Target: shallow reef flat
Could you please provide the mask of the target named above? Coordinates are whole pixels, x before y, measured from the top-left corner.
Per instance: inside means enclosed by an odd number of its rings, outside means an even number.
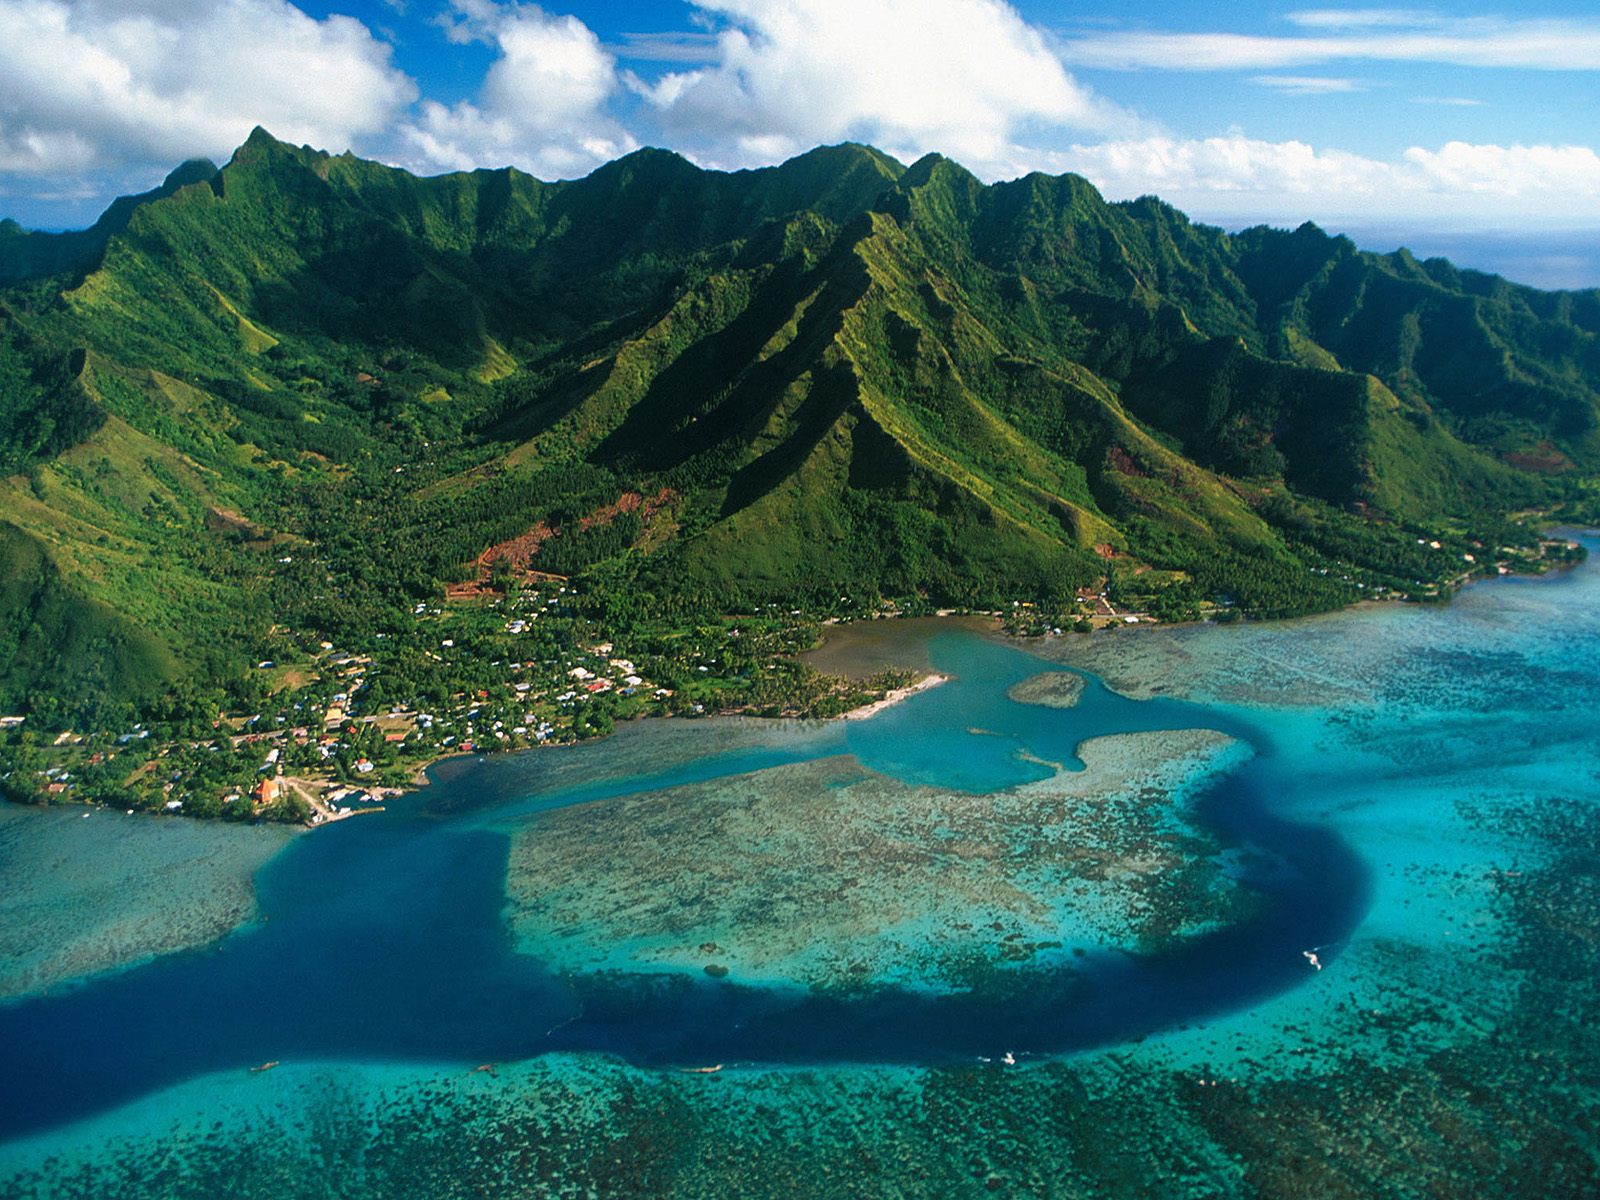
[[[705,719],[652,719],[627,722],[606,738],[491,757],[466,754],[443,760],[427,770],[427,778],[438,786],[424,787],[418,799],[433,815],[460,818],[482,811],[484,822],[497,827],[529,811],[572,803],[586,795],[610,795],[633,780],[678,771],[693,772],[698,765],[709,764],[712,771],[726,773],[723,764],[762,766],[816,756],[845,745],[845,730],[839,722],[721,716]],[[461,779],[470,779],[472,786],[454,786]]]
[[[1017,703],[1028,704],[1051,708],[1064,709],[1075,707],[1085,691],[1086,683],[1083,677],[1069,672],[1044,672],[1025,679],[1008,690],[1007,697]]]
[[[1517,821],[1516,838],[1536,856],[1494,883],[1500,967],[1513,977],[1497,1003],[1441,1027],[1422,1009],[1441,984],[1425,955],[1375,961],[1393,994],[1385,1011],[1324,1024],[1269,1010],[1257,1021],[1272,1032],[1246,1055],[1228,1054],[1226,1021],[1206,1030],[1215,1061],[1184,1031],[1112,1050],[1010,1066],[997,1060],[940,1068],[845,1066],[773,1069],[731,1064],[714,1073],[642,1069],[601,1054],[565,1054],[491,1067],[287,1064],[269,1073],[208,1075],[67,1129],[0,1146],[0,1200],[208,1200],[223,1193],[265,1200],[307,1197],[830,1197],[1303,1198],[1424,1195],[1585,1196],[1600,1188],[1599,1032],[1589,1018],[1600,1003],[1600,818],[1591,805],[1571,813],[1542,808]]]
[[[1043,668],[992,645],[931,644],[957,681],[856,726],[759,731],[710,724],[625,731],[617,765],[598,747],[520,759],[515,770],[462,776],[473,846],[510,834],[517,941],[571,971],[583,1001],[694,977],[710,996],[758,992],[704,981],[708,962],[728,967],[728,982],[823,988],[792,1002],[854,1012],[908,987],[972,990],[981,1036],[894,1066],[792,1057],[790,1067],[742,1062],[739,1050],[625,1062],[602,1052],[548,1053],[521,1063],[325,1063],[284,1051],[275,1071],[203,1073],[94,1117],[0,1143],[0,1200],[334,1197],[1216,1197],[1275,1200],[1426,1196],[1583,1197],[1600,1195],[1600,749],[1600,568],[1590,564],[1566,577],[1487,584],[1445,608],[1373,608],[1291,626],[1180,630],[1186,659],[1135,668],[1151,688],[1209,699],[1201,716],[1168,702],[1112,704],[1094,679],[1077,707],[1055,712],[996,699]],[[1284,969],[1267,989],[1183,1011],[1100,1049],[1036,1058],[1007,984],[1059,954],[1072,969],[1070,930],[1102,947],[1178,942],[1173,969],[1224,985],[1248,963],[1211,952],[1206,916],[1236,925],[1251,884],[1299,872],[1318,886],[1262,910],[1288,937],[1263,943]],[[1227,822],[1253,796],[1269,817],[1254,832],[1322,831],[1315,854],[1274,858],[1273,842],[1230,837]],[[1259,754],[1201,733],[1092,737],[1140,713],[1239,730]],[[703,730],[720,756],[699,779],[646,792],[633,780],[695,758],[689,735]],[[503,857],[485,852],[484,912],[498,911]],[[1138,655],[1171,634],[1123,631],[1104,641]],[[1317,924],[1335,892],[1353,896],[1349,921]],[[1222,854],[1186,824],[1192,811],[1229,841]],[[384,827],[356,822],[327,836],[375,840]],[[1082,775],[1051,771],[1081,740]],[[931,781],[939,770],[978,782],[971,793]],[[1164,864],[1153,876],[1117,872],[1144,858]],[[676,1009],[637,1009],[653,1029]],[[294,850],[338,846],[319,834]]]
[[[1237,1020],[1221,1019],[1105,1051],[1007,1066],[999,1060],[939,1068],[840,1065],[776,1069],[730,1063],[716,1073],[641,1069],[602,1054],[548,1055],[523,1064],[424,1066],[287,1063],[271,1072],[208,1075],[64,1129],[0,1145],[0,1200],[207,1200],[226,1193],[264,1200],[310,1197],[847,1197],[1227,1197],[1295,1200],[1357,1196],[1585,1196],[1600,1190],[1600,1028],[1600,816],[1592,802],[1493,806],[1464,801],[1457,828],[1497,845],[1518,865],[1490,873],[1428,860],[1422,838],[1392,850],[1405,898],[1432,895],[1441,914],[1473,895],[1463,925],[1481,908],[1497,913],[1476,947],[1455,946],[1434,928],[1379,931],[1370,954],[1351,948],[1297,990]],[[1478,992],[1461,988],[1484,972]]]
[[[1017,643],[1040,656],[1097,674],[1112,689],[1137,700],[1166,696],[1243,705],[1315,707],[1362,702],[1371,698],[1393,666],[1388,638],[1381,635],[1366,643],[1350,637],[1352,624],[1381,631],[1389,618],[1416,613],[1391,606],[1284,622],[1219,627],[1207,625],[1113,627],[1102,631]]]
[[[1217,732],[1185,730],[1095,738],[1079,749],[1087,768],[981,795],[910,785],[868,770],[848,755],[547,812],[530,819],[513,837],[507,872],[510,920],[520,949],[562,971],[702,971],[737,982],[848,990],[885,984],[940,990],[968,988],[997,968],[1070,960],[1073,951],[1112,947],[1156,951],[1189,934],[1237,918],[1248,900],[1216,865],[1220,847],[1188,819],[1187,801],[1196,789],[1248,758],[1248,748]]]
[[[1347,611],[1287,621],[1226,625],[1141,626],[1015,643],[1044,658],[1095,674],[1116,691],[1139,700],[1162,696],[1248,707],[1339,709],[1413,701],[1435,709],[1450,691],[1463,707],[1517,713],[1528,703],[1541,708],[1563,699],[1562,685],[1584,681],[1579,665],[1592,637],[1600,636],[1599,573],[1593,565],[1544,577],[1502,579],[1470,587],[1448,605],[1366,604]]]
[[[1439,984],[1420,957],[1380,963],[1398,1002],[1384,1014],[1327,1027],[1286,1022],[1249,1062],[1209,1063],[1183,1032],[1073,1058],[942,1067],[838,1066],[774,1069],[729,1064],[714,1074],[641,1069],[601,1054],[560,1054],[490,1069],[307,1064],[205,1077],[64,1130],[0,1147],[0,1200],[207,1200],[226,1193],[261,1200],[308,1197],[784,1197],[1254,1198],[1296,1200],[1359,1196],[1587,1196],[1600,1187],[1599,1030],[1589,1018],[1600,1001],[1599,815],[1589,806],[1574,814],[1542,810],[1519,822],[1518,839],[1541,848],[1536,865],[1496,881],[1496,903],[1504,910],[1501,966],[1516,973],[1500,1004],[1453,1023],[1443,1040],[1416,1037],[1416,1003]]]
[[[131,966],[163,954],[207,945],[257,916],[252,876],[296,835],[277,827],[246,827],[91,810],[32,809],[0,803],[0,1001],[42,992],[75,980]]]

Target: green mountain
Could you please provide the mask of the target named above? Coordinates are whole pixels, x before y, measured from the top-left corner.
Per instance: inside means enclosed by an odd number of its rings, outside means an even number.
[[[216,165],[206,160],[190,160],[171,172],[159,187],[141,194],[117,198],[90,229],[60,233],[27,231],[11,219],[0,220],[0,285],[62,272],[85,271],[93,267],[112,236],[125,230],[134,212],[147,202],[169,196],[188,184],[211,180],[217,173]]]
[[[1417,592],[1447,577],[1437,550],[1525,541],[1507,514],[1583,502],[1600,464],[1600,292],[1545,293],[1432,260],[1368,254],[1311,226],[1225,235],[1153,199],[1108,205],[1084,179],[1036,175],[990,187],[938,155],[908,167],[861,145],[821,148],[773,169],[717,174],[663,151],[641,150],[574,182],[547,184],[511,169],[422,178],[359,159],[284,145],[258,129],[223,169],[188,163],[151,194],[119,200],[90,231],[47,236],[0,225],[0,555],[0,705],[66,720],[106,704],[157,704],[233,678],[284,629],[404,640],[413,606],[501,564],[588,578],[623,615],[634,602],[687,612],[895,597],[942,604],[1069,603],[1077,588],[1105,586],[1174,612],[1221,593],[1261,616],[1328,609],[1375,588]]]

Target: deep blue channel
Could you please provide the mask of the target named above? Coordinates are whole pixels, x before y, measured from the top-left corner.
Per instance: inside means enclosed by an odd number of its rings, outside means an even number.
[[[957,1061],[1004,1048],[1042,1053],[1107,1045],[1254,1004],[1307,978],[1302,949],[1344,941],[1366,911],[1370,885],[1364,864],[1332,830],[1275,817],[1262,791],[1274,750],[1267,732],[1226,713],[1172,700],[1128,701],[1091,677],[1078,707],[1067,711],[1015,704],[1004,697],[1009,685],[1052,666],[1017,650],[965,632],[934,636],[929,656],[955,679],[867,722],[819,726],[807,736],[690,759],[649,773],[604,779],[605,743],[440,771],[431,789],[383,813],[297,838],[256,879],[263,919],[204,951],[180,954],[50,995],[0,1006],[0,1140],[67,1122],[198,1075],[276,1060],[480,1063],[573,1049],[612,1051],[639,1063]],[[1244,882],[1262,897],[1254,917],[1156,955],[1105,952],[1028,974],[1001,999],[978,994],[934,995],[889,988],[850,1000],[667,975],[561,979],[515,949],[503,917],[507,830],[531,812],[852,752],[869,768],[905,781],[985,793],[1043,776],[1048,769],[1017,754],[1068,763],[1082,740],[1107,734],[1190,728],[1214,728],[1251,743],[1258,757],[1197,800],[1201,822],[1257,866]],[[541,756],[593,755],[593,778],[565,762],[558,785],[542,780]]]

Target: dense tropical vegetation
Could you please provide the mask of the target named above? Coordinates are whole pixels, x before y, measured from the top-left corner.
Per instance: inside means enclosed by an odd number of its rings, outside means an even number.
[[[586,736],[639,711],[715,709],[827,714],[895,681],[846,688],[794,660],[825,617],[949,606],[1006,611],[1020,628],[1068,629],[1133,610],[1164,620],[1311,613],[1367,596],[1434,598],[1473,574],[1537,565],[1548,551],[1531,516],[1592,514],[1600,455],[1600,292],[1545,293],[1407,254],[1371,255],[1312,226],[1225,235],[1150,199],[1111,205],[1073,175],[987,185],[938,155],[906,167],[865,146],[825,147],[771,170],[716,174],[661,151],[640,151],[572,183],[546,184],[508,168],[431,178],[282,143],[258,130],[225,167],[188,163],[152,193],[119,201],[91,230],[65,235],[0,225],[0,708],[25,720],[8,734],[8,789],[204,811],[302,813],[291,795],[253,806],[237,801],[276,767],[395,782],[441,750]]]

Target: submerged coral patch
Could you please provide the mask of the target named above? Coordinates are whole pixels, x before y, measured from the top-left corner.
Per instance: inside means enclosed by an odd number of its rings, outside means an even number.
[[[207,945],[257,916],[253,874],[295,836],[284,829],[133,816],[106,810],[36,810],[0,804],[0,1001],[36,993],[73,981],[134,965],[165,953]]]
[[[996,969],[1069,960],[1074,949],[1115,947],[1159,952],[1180,937],[1237,917],[1248,900],[1218,867],[1219,845],[1190,819],[1184,800],[1198,785],[1236,764],[1249,752],[1226,736],[1201,729],[1095,738],[1080,749],[1088,769],[979,795],[901,783],[842,756],[543,813],[514,836],[507,876],[510,921],[521,949],[563,971],[696,971],[714,966],[736,981],[845,990],[883,984],[942,990],[971,988]]]
[[[1076,706],[1084,693],[1086,682],[1082,676],[1066,672],[1045,672],[1028,678],[1010,688],[1006,695],[1014,702],[1061,709],[1068,709]]]

